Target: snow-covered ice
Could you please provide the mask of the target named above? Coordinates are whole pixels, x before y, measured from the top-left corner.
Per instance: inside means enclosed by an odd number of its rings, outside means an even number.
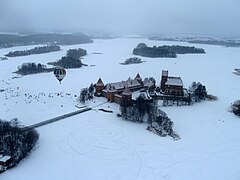
[[[117,118],[118,105],[113,103],[102,104],[102,108],[110,108],[114,113],[104,113],[96,109],[37,129],[41,135],[38,146],[31,156],[22,161],[18,166],[7,171],[0,175],[0,180],[31,179],[59,180],[72,179],[100,179],[107,180],[120,179],[124,180],[141,179],[156,179],[181,180],[192,179],[207,180],[212,179],[223,180],[227,179],[236,180],[240,179],[240,119],[227,111],[231,103],[240,98],[240,77],[232,73],[235,68],[240,68],[240,52],[238,48],[229,48],[218,46],[188,44],[184,42],[174,42],[152,41],[145,39],[135,39],[121,38],[123,39],[97,40],[91,44],[85,44],[69,46],[61,46],[62,51],[22,57],[9,58],[9,60],[0,62],[0,90],[4,90],[0,95],[0,118],[8,120],[17,117],[24,125],[29,125],[76,110],[76,96],[80,94],[80,89],[96,82],[100,76],[104,83],[122,81],[129,77],[134,78],[138,72],[143,78],[153,76],[159,84],[162,69],[168,69],[171,76],[180,76],[186,88],[194,81],[199,81],[205,85],[209,93],[218,96],[218,101],[212,102],[203,102],[189,106],[162,107],[174,123],[174,130],[182,137],[177,142],[168,137],[160,137],[146,130],[146,124],[133,123]],[[14,78],[18,75],[11,73],[17,70],[18,66],[25,62],[45,63],[59,59],[64,56],[67,49],[80,48],[87,49],[88,55],[82,61],[90,66],[77,69],[68,69],[65,78],[60,85],[52,73],[45,73]],[[123,66],[119,64],[129,57],[133,57],[132,50],[139,42],[143,42],[150,46],[157,45],[170,45],[174,44],[194,46],[204,48],[207,54],[194,54],[180,55],[176,58],[147,58],[141,57],[146,63]],[[35,46],[22,46],[5,49],[0,49],[0,57],[10,51],[30,49]],[[105,98],[98,98],[95,103],[87,103],[93,106],[99,103],[106,102]],[[97,52],[103,54],[92,54]]]

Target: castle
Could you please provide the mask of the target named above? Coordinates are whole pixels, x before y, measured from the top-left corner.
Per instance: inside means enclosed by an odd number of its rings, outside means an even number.
[[[163,94],[167,95],[178,96],[182,96],[184,95],[183,88],[183,83],[181,78],[180,77],[176,77],[168,76],[168,71],[164,70],[162,72],[161,82],[160,87],[163,93]]]
[[[150,78],[146,78],[143,80],[139,74],[139,72],[134,79],[129,78],[125,81],[116,82],[112,83],[104,84],[101,78],[100,77],[95,85],[95,94],[98,96],[102,96],[106,98],[109,102],[115,102],[119,104],[123,104],[127,106],[130,105],[133,99],[132,96],[133,92],[141,90],[147,90],[153,92],[155,91],[162,94],[162,95],[173,96],[182,96],[184,95],[183,88],[183,83],[180,77],[176,77],[168,76],[168,71],[164,70],[163,69],[162,73],[160,86],[158,87],[157,88],[154,80]]]

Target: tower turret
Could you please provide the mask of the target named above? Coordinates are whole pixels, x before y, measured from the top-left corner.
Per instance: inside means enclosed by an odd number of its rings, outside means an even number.
[[[103,89],[104,89],[104,84],[101,78],[99,78],[95,86],[95,90],[98,95],[100,95],[101,94]]]
[[[137,80],[143,87],[143,82],[141,77],[139,73],[137,73],[136,77],[133,79]]]
[[[168,76],[168,71],[166,70],[162,70],[162,74],[160,87],[163,92],[165,91],[165,83],[167,82]]]
[[[111,85],[113,84],[109,84],[108,86],[107,93],[107,97],[108,101],[113,102],[114,102],[114,95],[117,91],[115,87],[113,86]]]

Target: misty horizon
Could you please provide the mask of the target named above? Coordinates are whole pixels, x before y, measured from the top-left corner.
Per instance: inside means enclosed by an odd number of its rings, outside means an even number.
[[[0,32],[20,33],[49,32],[70,33],[83,32],[102,32],[114,34],[128,34],[151,35],[155,34],[174,35],[186,35],[236,37],[240,37],[240,25],[238,22],[240,18],[240,0],[213,0],[209,1],[203,0],[183,0],[180,2],[176,0],[143,0],[139,1],[135,0],[99,0],[96,2],[92,0],[71,0],[67,1],[61,0],[54,0],[50,1],[44,0],[40,1],[36,0],[24,0],[20,1],[14,0],[2,0],[0,3],[1,10],[0,15]]]

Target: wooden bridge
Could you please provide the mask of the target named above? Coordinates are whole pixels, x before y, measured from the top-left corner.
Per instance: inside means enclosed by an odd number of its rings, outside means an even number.
[[[37,128],[48,124],[54,123],[54,122],[62,120],[78,114],[89,111],[95,108],[104,104],[108,103],[109,102],[104,102],[102,103],[101,103],[91,107],[83,106],[83,109],[77,110],[79,111],[74,111],[70,113],[65,114],[57,117],[46,120],[32,125],[28,126],[22,128],[22,131],[27,131],[31,129]]]
[[[80,110],[69,113],[53,118],[37,123],[32,125],[28,126],[22,128],[22,131],[27,131],[31,129],[37,128],[51,123],[62,120],[69,117],[82,113],[88,111],[92,110],[92,108],[88,107],[90,108],[85,108]]]

